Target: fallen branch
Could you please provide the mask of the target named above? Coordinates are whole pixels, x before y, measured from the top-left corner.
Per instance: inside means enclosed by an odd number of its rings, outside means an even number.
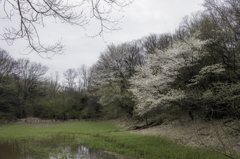
[[[154,122],[149,123],[148,125],[136,126],[131,127],[127,129],[127,131],[134,130],[140,130],[145,129],[159,125],[161,124]]]

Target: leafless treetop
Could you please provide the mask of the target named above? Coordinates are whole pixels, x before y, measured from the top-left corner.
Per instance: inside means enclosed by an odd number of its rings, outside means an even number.
[[[0,18],[5,19],[13,20],[13,16],[19,18],[19,26],[6,27],[0,35],[2,40],[6,40],[6,41],[10,46],[15,40],[23,38],[27,40],[28,44],[27,48],[30,49],[29,53],[33,51],[37,52],[41,57],[43,53],[49,58],[55,54],[62,54],[64,50],[64,46],[61,44],[61,40],[52,44],[47,46],[43,45],[39,35],[38,26],[45,26],[44,20],[48,18],[52,18],[63,23],[67,23],[72,25],[76,25],[84,28],[90,22],[90,18],[99,21],[100,29],[93,37],[101,35],[105,32],[107,32],[120,29],[117,26],[120,19],[114,19],[109,16],[115,10],[119,11],[126,6],[130,4],[134,0],[82,0],[78,1],[72,0],[31,0],[0,0],[3,5],[5,16]]]

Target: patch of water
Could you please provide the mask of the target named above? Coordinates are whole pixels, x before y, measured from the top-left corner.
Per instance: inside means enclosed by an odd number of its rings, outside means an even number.
[[[32,157],[26,152],[18,146],[13,142],[3,142],[5,143],[0,143],[0,159],[32,159]]]
[[[102,151],[91,149],[87,147],[82,145],[79,145],[72,148],[69,146],[57,148],[55,152],[51,153],[50,154],[50,159],[117,159],[117,157],[115,155],[107,153]],[[33,159],[33,157],[25,150],[19,147],[17,143],[13,142],[3,142],[1,143],[0,144],[0,159]]]
[[[115,155],[111,154],[101,151],[87,148],[86,146],[80,145],[72,149],[69,147],[65,147],[58,149],[61,151],[57,153],[53,153],[50,155],[50,159],[57,159],[61,158],[68,159],[118,159]]]

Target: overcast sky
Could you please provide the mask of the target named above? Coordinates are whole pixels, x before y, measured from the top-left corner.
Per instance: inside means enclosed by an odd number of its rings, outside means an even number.
[[[10,55],[16,59],[21,58],[28,58],[32,61],[39,62],[49,67],[48,74],[58,71],[61,76],[64,71],[70,68],[77,68],[83,64],[90,66],[98,60],[100,53],[104,51],[107,45],[114,43],[117,44],[139,39],[152,33],[165,33],[169,32],[172,33],[178,26],[184,16],[185,16],[203,9],[202,4],[205,0],[135,0],[131,5],[125,8],[124,11],[117,14],[111,15],[116,17],[125,16],[118,25],[123,29],[108,34],[104,34],[104,41],[102,37],[88,38],[84,35],[96,33],[98,28],[97,24],[86,26],[87,31],[80,27],[59,23],[55,24],[50,21],[46,21],[46,26],[40,33],[41,40],[51,44],[62,38],[62,43],[66,46],[64,55],[55,55],[51,60],[43,59],[36,53],[32,53],[27,55],[23,55],[24,49],[27,45],[27,41],[21,40],[16,41],[9,47],[5,41],[1,41],[0,47],[10,53]],[[10,23],[8,20],[0,19],[0,34],[2,31],[3,27],[14,25],[18,25],[19,21],[14,19]],[[1,8],[0,14],[2,16],[4,13]],[[3,2],[0,0],[2,8]]]

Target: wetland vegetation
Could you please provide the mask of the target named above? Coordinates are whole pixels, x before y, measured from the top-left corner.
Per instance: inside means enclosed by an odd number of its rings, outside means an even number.
[[[147,159],[172,158],[184,159],[188,158],[195,159],[212,158],[210,159],[218,158],[216,159],[227,158],[222,155],[210,150],[202,148],[195,148],[181,145],[160,136],[156,136],[133,134],[126,131],[118,131],[123,129],[110,122],[100,122],[81,121],[77,122],[64,122],[54,123],[32,124],[9,124],[0,126],[0,145],[6,144],[13,149],[9,153],[16,151],[22,155],[31,156],[35,159],[40,159],[49,158],[53,159],[58,158],[78,159],[82,155],[80,152],[84,153],[88,149],[87,153],[91,152],[99,155],[103,155],[104,158],[112,159],[120,156],[123,158],[142,158]],[[105,151],[113,153],[103,153]],[[116,156],[110,154],[118,154]],[[1,155],[7,155],[6,153]]]

